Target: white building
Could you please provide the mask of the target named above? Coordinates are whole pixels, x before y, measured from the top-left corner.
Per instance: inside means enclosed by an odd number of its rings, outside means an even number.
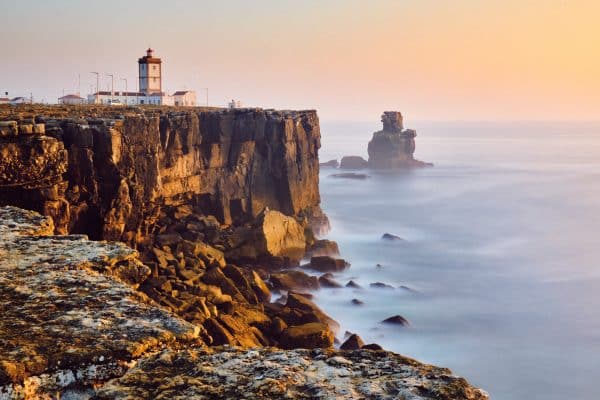
[[[88,103],[95,104],[126,105],[161,105],[196,106],[196,93],[193,91],[178,91],[174,95],[170,95],[162,91],[162,61],[159,57],[154,57],[154,52],[150,47],[146,52],[146,56],[142,57],[138,59],[138,74],[139,92],[118,92],[102,91],[88,95]]]
[[[21,97],[16,97],[10,100],[10,104],[16,105],[17,104],[30,104],[32,103],[31,98]]]
[[[59,98],[58,101],[59,104],[68,105],[75,105],[84,104],[86,103],[86,99],[77,95],[71,94],[69,94]]]
[[[174,102],[174,106],[196,106],[196,92],[187,90],[185,91],[178,91],[173,94]]]
[[[242,103],[239,101],[232,99],[228,104],[228,108],[233,109],[237,108],[241,108],[242,107]]]

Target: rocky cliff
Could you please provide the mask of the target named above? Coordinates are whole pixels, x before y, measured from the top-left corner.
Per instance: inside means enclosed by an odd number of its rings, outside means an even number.
[[[214,215],[222,223],[242,222],[250,220],[266,207],[297,216],[318,213],[319,198],[318,183],[318,150],[320,146],[319,122],[315,111],[279,111],[256,109],[232,110],[208,110],[198,109],[183,111],[162,108],[144,109],[129,108],[116,110],[109,108],[3,107],[0,111],[0,204],[10,204],[36,210],[53,217],[58,233],[85,233],[96,239],[120,240],[135,245],[145,239],[165,208],[187,204],[207,215]]]
[[[145,399],[168,398],[205,399],[350,398],[468,400],[486,400],[488,395],[445,369],[427,365],[389,352],[368,350],[340,351],[329,349],[299,350],[222,348],[206,348],[206,341],[222,338],[169,312],[135,289],[152,271],[139,261],[137,252],[120,243],[94,242],[81,235],[52,236],[52,220],[33,212],[11,207],[0,208],[0,367],[0,399]],[[233,318],[222,319],[225,327],[239,326]],[[216,331],[225,336],[226,327]],[[243,285],[237,287],[247,295]]]
[[[334,242],[316,239],[311,227],[327,223],[319,208],[318,173],[319,124],[315,111],[223,110],[158,108],[32,107],[0,108],[0,205],[11,204],[42,212],[46,217],[10,206],[0,209],[0,360],[0,398],[68,398],[139,398],[174,397],[197,398],[274,398],[286,393],[296,398],[309,386],[309,397],[343,396],[480,399],[486,396],[446,370],[424,365],[381,350],[380,346],[349,339],[340,347],[357,353],[340,354],[332,350],[340,326],[312,301],[310,291],[335,284],[328,273],[347,268]],[[330,349],[325,352],[270,350],[224,350],[221,345],[255,348],[275,346],[281,349]],[[303,269],[326,273],[319,277],[292,268],[305,255],[313,256]],[[370,389],[365,386],[365,372],[376,369],[378,380]],[[249,388],[237,385],[251,375],[261,382]],[[127,372],[125,376],[97,391],[100,385]],[[90,241],[87,237],[119,241],[115,243]],[[269,368],[255,360],[269,357]],[[272,293],[280,296],[272,303]]]
[[[369,154],[368,167],[376,169],[389,169],[426,166],[430,164],[414,159],[413,155],[416,147],[415,144],[416,131],[411,129],[404,129],[403,122],[403,117],[400,112],[388,111],[383,113],[381,118],[383,125],[383,130],[374,133],[372,138],[368,145],[368,156]]]

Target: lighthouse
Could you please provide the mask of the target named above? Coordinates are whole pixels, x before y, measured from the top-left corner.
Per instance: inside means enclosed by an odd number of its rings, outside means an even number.
[[[160,58],[154,57],[154,51],[150,48],[148,48],[144,57],[138,59],[139,69],[139,86],[140,92],[147,96],[154,94],[158,94],[162,93],[162,85],[161,66],[162,62]]]

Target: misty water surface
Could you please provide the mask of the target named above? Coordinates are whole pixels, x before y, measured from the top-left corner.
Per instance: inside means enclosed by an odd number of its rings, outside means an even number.
[[[332,230],[328,237],[338,241],[343,255],[353,266],[337,278],[344,284],[352,277],[366,289],[327,289],[319,292],[317,302],[341,323],[343,329],[359,333],[368,342],[377,342],[387,348],[415,358],[449,368],[490,392],[493,399],[599,399],[600,355],[600,123],[405,123],[418,130],[416,158],[436,163],[435,167],[402,173],[369,173],[371,179],[360,181],[331,178],[335,170],[321,169],[322,206],[332,221]],[[371,123],[322,123],[322,161],[348,154],[366,155],[366,146],[372,132],[380,128],[378,120]],[[396,314],[404,315],[412,324],[407,328],[382,326],[378,321]],[[378,281],[415,290],[369,289],[369,283]],[[379,239],[385,231],[401,236],[406,241],[392,244]],[[353,297],[365,301],[363,307],[349,304]]]

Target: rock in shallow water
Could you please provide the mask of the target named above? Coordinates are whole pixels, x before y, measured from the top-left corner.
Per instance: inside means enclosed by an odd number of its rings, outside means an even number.
[[[392,324],[406,326],[410,325],[408,320],[403,317],[399,315],[395,315],[395,316],[390,317],[382,321],[382,323],[388,324]]]
[[[340,169],[360,169],[367,168],[368,166],[368,162],[361,157],[359,156],[344,156],[341,160],[340,165]]]

